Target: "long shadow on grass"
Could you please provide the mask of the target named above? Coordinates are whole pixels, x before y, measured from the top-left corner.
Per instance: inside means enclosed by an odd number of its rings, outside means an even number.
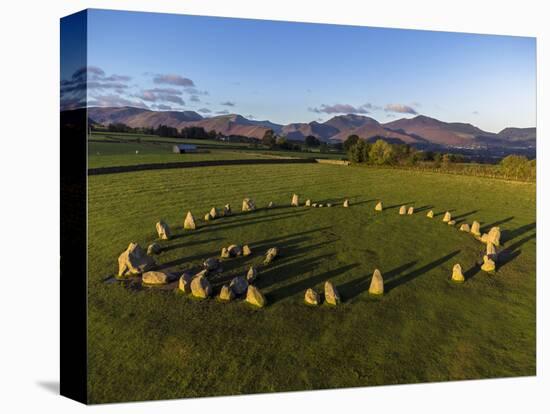
[[[455,209],[449,209],[444,211],[443,211],[435,213],[434,212],[434,217],[441,216],[443,216],[446,212],[450,212],[451,213],[457,210]]]
[[[501,225],[510,221],[514,219],[516,217],[512,216],[511,216],[504,219],[496,221],[492,223],[486,224],[484,222],[483,226],[481,226],[480,230],[482,233],[486,232],[490,230],[490,228]]]
[[[519,249],[522,245],[533,239],[536,239],[536,233],[533,233],[519,240],[502,250],[498,255],[497,270],[502,267],[511,262],[521,254],[521,249]]]
[[[184,243],[180,243],[171,245],[164,246],[162,249],[163,252],[168,251],[169,251],[181,248],[189,247],[201,244],[209,243],[211,242],[223,240],[222,238],[209,238],[211,239],[189,241]],[[188,233],[186,236],[188,237],[192,235]]]
[[[391,280],[384,284],[385,290],[389,291],[415,279],[420,276],[442,265],[452,258],[460,253],[460,250],[456,250],[418,269],[412,271],[404,275],[395,277]]]
[[[406,202],[399,204],[392,205],[384,207],[384,210],[393,209],[399,208],[404,205],[413,204],[416,202],[414,201],[410,201]]]
[[[452,218],[454,219],[458,222],[464,221],[465,218],[478,212],[480,210],[473,210],[466,213],[461,214],[454,217]]]
[[[507,242],[512,240],[532,230],[536,229],[536,222],[535,222],[525,225],[513,230],[503,230],[501,233],[501,238],[503,242]]]
[[[415,211],[416,213],[431,209],[434,207],[431,205],[423,205],[425,206],[421,206],[417,208],[415,208]]]

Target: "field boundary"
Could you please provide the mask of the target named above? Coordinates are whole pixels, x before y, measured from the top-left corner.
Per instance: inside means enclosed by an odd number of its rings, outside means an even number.
[[[276,159],[254,159],[232,160],[211,160],[199,161],[177,162],[161,163],[141,164],[122,166],[91,168],[88,169],[88,175],[100,175],[118,173],[132,172],[150,170],[157,170],[181,168],[190,168],[201,167],[220,166],[243,165],[272,164],[294,164],[317,163],[316,159],[310,158],[278,158]]]

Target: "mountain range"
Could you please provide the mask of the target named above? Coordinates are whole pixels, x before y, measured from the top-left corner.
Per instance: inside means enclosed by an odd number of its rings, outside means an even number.
[[[132,107],[90,107],[87,112],[90,122],[106,125],[110,123],[123,123],[131,127],[156,127],[160,124],[180,129],[191,126],[199,126],[208,131],[212,130],[225,135],[239,135],[261,139],[267,130],[271,129],[277,134],[281,134],[292,140],[304,140],[308,135],[312,135],[325,142],[346,140],[349,135],[354,134],[365,140],[373,140],[381,137],[389,141],[409,144],[421,147],[439,146],[463,148],[516,147],[536,147],[536,128],[506,128],[498,133],[487,132],[469,123],[445,122],[422,115],[411,118],[404,118],[386,123],[381,123],[371,117],[353,114],[335,116],[324,122],[294,123],[282,125],[267,121],[251,120],[237,114],[222,115],[210,117],[204,117],[193,111],[157,111]]]

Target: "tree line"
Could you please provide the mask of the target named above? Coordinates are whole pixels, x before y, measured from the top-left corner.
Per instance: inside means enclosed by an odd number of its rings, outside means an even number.
[[[203,127],[192,126],[179,129],[165,125],[160,124],[156,127],[131,127],[123,123],[109,123],[106,128],[108,132],[121,133],[131,133],[151,135],[157,135],[163,137],[198,139],[216,139],[219,135],[213,130],[207,132]],[[92,130],[97,130],[97,128],[92,126]]]

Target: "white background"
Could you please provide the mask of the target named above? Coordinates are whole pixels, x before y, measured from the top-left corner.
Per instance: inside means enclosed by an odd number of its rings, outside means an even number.
[[[449,2],[435,0],[347,1],[286,1],[205,0],[201,1],[85,0],[43,1],[7,0],[0,3],[1,77],[0,104],[1,108],[0,147],[0,279],[0,411],[5,413],[26,412],[152,412],[180,412],[188,410],[235,412],[239,411],[284,412],[366,412],[375,410],[431,413],[524,412],[549,412],[550,374],[544,346],[548,331],[548,283],[544,282],[549,266],[543,251],[548,232],[548,189],[542,195],[541,189],[548,180],[548,146],[544,145],[549,117],[548,86],[550,26],[544,1],[499,1],[465,0]],[[538,377],[498,380],[488,380],[421,385],[390,386],[341,390],[106,405],[89,408],[57,395],[59,376],[59,143],[58,135],[59,55],[59,18],[87,7],[150,11],[408,28],[534,36],[538,38],[538,230],[538,318]]]

